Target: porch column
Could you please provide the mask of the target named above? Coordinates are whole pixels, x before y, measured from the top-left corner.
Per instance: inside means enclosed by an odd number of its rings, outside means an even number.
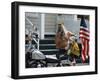
[[[77,21],[77,15],[74,15],[74,20]]]
[[[40,32],[40,36],[39,34],[40,38],[40,39],[44,39],[45,29],[45,14],[43,13],[39,16],[41,17],[40,20],[40,30],[39,28]]]

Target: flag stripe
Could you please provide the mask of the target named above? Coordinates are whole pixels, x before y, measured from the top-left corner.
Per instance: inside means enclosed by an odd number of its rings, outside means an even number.
[[[87,40],[85,40],[85,58],[87,55]]]
[[[83,30],[80,30],[80,32],[84,32],[88,34],[91,33]]]
[[[87,50],[88,48],[87,52],[88,56],[89,56],[89,42],[87,42],[87,48],[88,46]]]
[[[85,48],[85,44],[84,39],[80,39],[82,40],[82,60],[84,64],[85,58],[85,50],[84,52]]]
[[[85,32],[88,32],[89,33],[88,29],[86,28],[81,27],[80,30],[81,32],[81,30]]]
[[[89,34],[85,32],[81,31],[80,30],[79,34],[82,35],[89,37]]]
[[[83,36],[85,35],[80,35],[80,39],[81,38],[85,39],[89,41],[90,40],[89,37]]]

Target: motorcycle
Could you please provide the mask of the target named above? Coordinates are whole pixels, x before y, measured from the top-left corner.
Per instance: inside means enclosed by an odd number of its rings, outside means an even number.
[[[33,68],[42,67],[48,67],[53,66],[54,67],[63,66],[67,65],[68,67],[71,63],[71,60],[70,62],[68,54],[63,54],[59,55],[59,59],[57,55],[44,55],[39,49],[39,39],[38,34],[34,33],[30,35],[32,36],[31,37],[32,39],[29,43],[25,44],[26,59],[26,67],[28,68],[33,67],[31,68],[35,67]],[[33,41],[37,44],[32,44],[32,42]]]

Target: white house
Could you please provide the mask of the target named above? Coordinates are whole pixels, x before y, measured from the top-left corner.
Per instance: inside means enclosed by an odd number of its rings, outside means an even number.
[[[55,35],[55,34],[57,30],[57,24],[60,23],[64,23],[64,25],[66,28],[67,29],[72,32],[76,34],[77,36],[78,37],[79,37],[80,23],[80,17],[79,19],[78,15],[74,14],[58,14],[44,13],[38,13],[30,12],[26,12],[25,15],[25,21],[26,33],[33,32],[33,31],[36,32],[36,29],[38,33],[40,38],[43,39],[45,38],[45,35]],[[89,17],[88,19],[84,19],[86,20],[87,26],[89,29]]]

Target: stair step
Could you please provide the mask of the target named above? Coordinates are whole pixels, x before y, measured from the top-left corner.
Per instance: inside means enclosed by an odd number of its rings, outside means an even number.
[[[49,38],[45,38],[47,39],[42,39],[38,42],[41,44],[55,44],[55,39]],[[36,44],[33,39],[32,44]]]
[[[56,49],[56,44],[40,44],[39,48],[42,49]]]
[[[44,40],[40,40],[40,44],[55,44],[55,40],[53,39],[42,39]]]
[[[41,40],[54,40],[56,38],[48,37],[50,38],[40,39]]]
[[[55,46],[57,44],[40,44],[40,46]]]
[[[56,55],[58,53],[58,49],[47,49],[49,50],[45,49],[47,50],[39,50],[46,55]]]
[[[58,51],[58,49],[47,49],[45,50],[39,50],[42,51]]]
[[[45,38],[55,38],[55,34],[50,34],[52,35],[45,35]]]

